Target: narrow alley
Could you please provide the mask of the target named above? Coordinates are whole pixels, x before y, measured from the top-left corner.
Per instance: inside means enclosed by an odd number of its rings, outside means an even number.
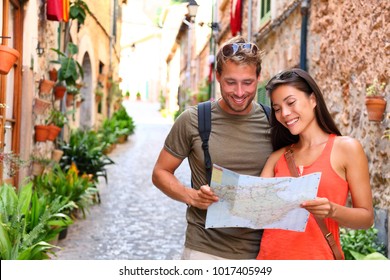
[[[66,260],[165,260],[180,259],[184,239],[185,225],[185,205],[168,198],[152,184],[151,179],[152,169],[166,136],[173,122],[162,118],[158,110],[160,105],[143,102],[124,101],[124,105],[136,124],[136,129],[125,144],[120,144],[108,155],[116,164],[107,166],[108,174],[108,184],[103,179],[99,185],[101,204],[92,206],[85,219],[79,219],[69,227],[67,237],[56,244],[62,248],[53,259]],[[189,166],[185,163],[179,169],[177,174],[181,181],[189,186]]]

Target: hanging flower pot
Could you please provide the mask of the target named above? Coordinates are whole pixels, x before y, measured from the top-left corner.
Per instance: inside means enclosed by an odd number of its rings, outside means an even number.
[[[48,126],[44,125],[36,125],[34,126],[35,130],[35,141],[38,142],[45,142],[47,140],[49,133],[49,131]]]
[[[41,96],[42,95],[46,95],[50,94],[55,84],[55,82],[50,80],[45,79],[41,79],[40,82],[39,88]]]
[[[51,103],[51,102],[48,101],[43,99],[37,98],[35,98],[34,103],[33,111],[35,115],[40,115],[44,113],[46,109],[50,107]]]
[[[49,73],[49,79],[52,81],[56,82],[58,78],[58,71],[54,68],[50,70]]]
[[[74,97],[74,95],[73,94],[69,94],[69,92],[66,96],[66,106],[69,107],[73,105]]]
[[[367,96],[365,102],[367,108],[368,116],[369,121],[374,121],[379,122],[383,120],[384,113],[386,106],[386,100],[381,96]]]
[[[57,137],[61,131],[61,128],[55,125],[48,125],[48,133],[47,140],[52,141],[54,141]]]
[[[0,45],[0,74],[5,75],[7,75],[13,66],[20,56],[19,52],[16,50],[5,45]]]
[[[54,149],[52,152],[52,160],[58,163],[61,160],[63,153],[64,155],[64,151],[60,149]]]
[[[63,98],[65,94],[66,90],[66,86],[64,86],[59,84],[55,86],[53,90],[54,95],[55,99],[55,100],[59,100]]]
[[[42,163],[34,161],[32,164],[32,175],[34,176],[38,176],[42,175],[42,174],[44,170],[44,165]]]

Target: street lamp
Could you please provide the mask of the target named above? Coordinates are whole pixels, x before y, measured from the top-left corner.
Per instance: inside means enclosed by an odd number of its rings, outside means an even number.
[[[188,11],[190,18],[191,22],[194,22],[195,16],[196,18],[197,11],[199,6],[195,0],[190,0],[187,6]]]
[[[190,0],[187,6],[188,12],[189,18],[190,16],[190,20],[189,22],[185,19],[183,19],[183,23],[185,23],[188,27],[187,43],[188,51],[187,56],[188,54],[187,61],[186,73],[187,85],[187,89],[191,89],[191,68],[192,52],[192,48],[193,44],[192,39],[193,24],[195,21],[195,19],[197,12],[199,6],[195,0]]]

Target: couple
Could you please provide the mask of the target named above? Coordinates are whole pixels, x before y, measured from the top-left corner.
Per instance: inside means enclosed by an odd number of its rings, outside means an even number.
[[[253,176],[274,177],[292,176],[288,168],[284,153],[291,148],[301,175],[317,172],[322,172],[317,199],[303,202],[301,206],[311,213],[305,232],[297,232],[277,229],[255,230],[247,228],[221,228],[205,229],[205,220],[208,206],[219,200],[207,185],[202,142],[198,132],[197,107],[191,107],[179,116],[168,135],[154,168],[152,178],[154,185],[171,198],[187,204],[187,224],[185,247],[182,258],[187,259],[334,259],[332,252],[316,222],[315,218],[325,219],[326,226],[335,238],[337,247],[341,250],[339,235],[339,225],[351,228],[369,228],[373,223],[373,211],[367,159],[360,143],[356,140],[346,136],[342,136],[330,115],[320,90],[308,73],[300,69],[286,70],[271,78],[266,87],[271,103],[270,129],[266,115],[261,106],[254,101],[261,70],[261,53],[256,45],[245,41],[241,36],[232,39],[222,46],[217,55],[216,78],[220,85],[222,98],[212,103],[212,129],[209,141],[209,150],[213,163],[239,173]],[[193,188],[186,187],[175,177],[174,172],[187,156],[192,173]],[[349,191],[351,195],[353,207],[345,207]]]

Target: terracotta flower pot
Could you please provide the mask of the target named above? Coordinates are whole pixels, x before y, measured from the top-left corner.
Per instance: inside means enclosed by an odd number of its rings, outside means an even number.
[[[369,121],[375,121],[379,122],[383,120],[385,108],[386,108],[386,101],[383,97],[379,96],[369,96],[371,97],[366,97],[366,99],[365,103],[367,108],[368,116]]]
[[[37,176],[42,175],[42,174],[44,170],[44,165],[38,162],[33,162],[32,165],[32,175]]]
[[[19,59],[20,55],[18,51],[14,49],[4,45],[0,45],[0,74],[5,75],[7,75],[17,60]]]
[[[61,131],[61,128],[57,126],[53,125],[48,125],[48,133],[47,140],[52,141],[54,141],[57,137]]]
[[[43,99],[37,98],[35,98],[34,102],[34,106],[33,108],[34,114],[39,115],[44,113],[46,109],[50,107],[51,103],[51,102],[48,101]]]
[[[42,79],[39,86],[40,94],[45,95],[50,94],[55,84],[55,82],[50,80],[44,79]]]
[[[100,103],[102,99],[102,96],[100,95],[95,95],[95,101],[96,103]]]
[[[61,159],[63,154],[64,154],[63,150],[58,149],[54,149],[52,152],[52,157],[53,161],[54,161],[58,163]]]
[[[34,126],[35,130],[35,141],[38,142],[45,142],[47,139],[49,134],[49,130],[48,126],[44,125],[36,125]]]
[[[55,100],[59,100],[63,98],[65,94],[66,90],[66,86],[60,85],[56,85],[53,90],[54,95],[55,99]]]
[[[49,79],[52,81],[56,82],[58,78],[58,71],[54,68],[50,70],[49,73]]]
[[[66,96],[66,106],[69,107],[73,105],[74,97],[73,95],[68,93]]]

